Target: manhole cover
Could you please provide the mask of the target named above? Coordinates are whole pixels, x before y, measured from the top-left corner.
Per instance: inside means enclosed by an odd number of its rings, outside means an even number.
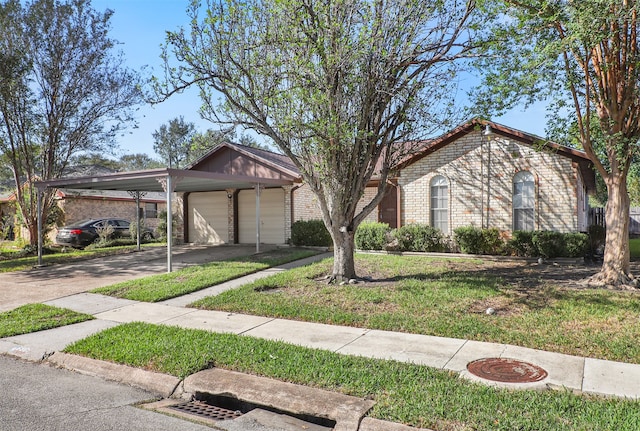
[[[229,420],[237,418],[241,416],[243,412],[230,410],[209,404],[205,402],[195,400],[190,402],[169,406],[168,408],[184,413],[190,414],[216,421]]]
[[[530,383],[540,381],[547,377],[548,373],[543,369],[535,365],[515,359],[503,358],[486,358],[471,362],[466,366],[469,372],[479,377],[493,381],[511,383]]]

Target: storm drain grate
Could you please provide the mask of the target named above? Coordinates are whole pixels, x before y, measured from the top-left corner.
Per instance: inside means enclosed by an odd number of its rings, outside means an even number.
[[[216,421],[231,420],[240,417],[243,413],[237,410],[232,410],[212,405],[202,401],[195,400],[193,401],[167,407],[169,408],[184,413],[195,415],[204,418]]]

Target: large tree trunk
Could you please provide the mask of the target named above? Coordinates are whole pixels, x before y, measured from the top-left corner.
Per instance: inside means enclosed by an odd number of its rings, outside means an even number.
[[[600,286],[617,288],[624,287],[636,287],[636,281],[630,273],[629,232],[629,209],[630,203],[625,179],[620,176],[610,175],[605,181],[607,186],[608,196],[605,215],[606,223],[606,237],[603,264],[600,272],[590,278],[589,284]]]
[[[355,232],[351,231],[342,232],[341,230],[336,232],[332,232],[332,236],[334,247],[334,258],[333,273],[331,279],[338,282],[347,281],[356,277],[354,254],[355,250]]]

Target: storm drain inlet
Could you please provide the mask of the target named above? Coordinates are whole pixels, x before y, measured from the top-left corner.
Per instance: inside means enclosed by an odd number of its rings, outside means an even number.
[[[168,407],[169,409],[211,420],[216,421],[232,420],[242,416],[242,412],[238,410],[232,410],[210,404],[203,401],[195,400],[192,401],[170,406]]]

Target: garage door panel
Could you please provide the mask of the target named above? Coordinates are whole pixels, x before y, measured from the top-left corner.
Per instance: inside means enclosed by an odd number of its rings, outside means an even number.
[[[228,242],[228,227],[227,196],[226,192],[200,192],[196,193],[191,193],[188,198],[189,212],[189,242],[198,243],[208,243],[212,244]]]
[[[285,242],[285,231],[284,226],[285,220],[284,197],[284,191],[281,187],[276,189],[265,189],[261,191],[260,200],[260,213],[261,225],[260,223],[261,242],[271,244],[281,244]],[[256,195],[255,190],[243,190],[238,195],[238,221],[239,239],[240,243],[256,243]]]

